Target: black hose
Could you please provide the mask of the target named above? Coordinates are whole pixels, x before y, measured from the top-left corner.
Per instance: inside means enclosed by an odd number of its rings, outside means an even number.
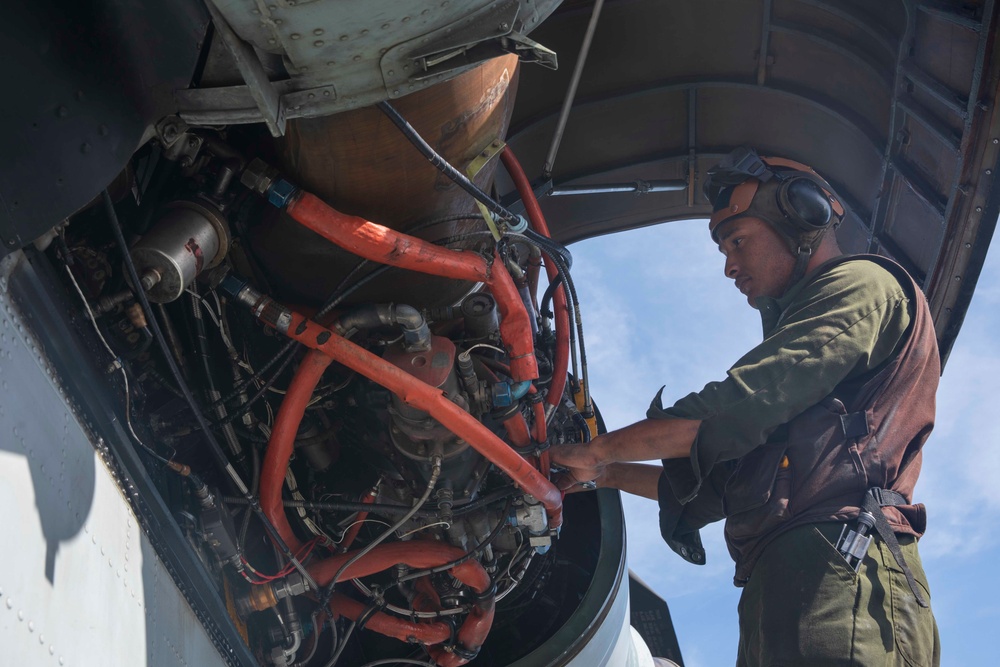
[[[558,256],[568,268],[572,268],[572,254],[567,247],[559,243],[548,237],[528,228],[520,235],[531,243],[553,255]]]
[[[216,387],[212,367],[207,333],[201,308],[202,304],[196,290],[196,285],[192,284],[190,299],[192,307],[192,314],[195,324],[196,343],[205,378],[207,399],[211,401],[217,399],[220,395]],[[224,438],[236,460],[242,463],[245,459],[242,447],[228,423],[224,428]],[[227,412],[224,404],[220,404],[213,407],[217,418],[224,421],[227,417]]]
[[[286,557],[312,586],[317,585],[286,544],[277,530],[263,511],[258,501],[250,492],[239,474],[232,465],[213,434],[178,366],[170,351],[144,290],[138,288],[136,292],[158,344],[166,360],[177,385],[194,414],[210,453],[220,468],[228,475],[239,491],[247,500],[254,513],[258,515],[270,537]],[[132,258],[112,200],[106,188],[102,196],[115,238],[123,255],[123,259],[133,285],[142,285]]]
[[[584,416],[578,412],[572,412],[572,419],[578,428],[580,432],[583,444],[590,442],[592,437],[589,426]]]
[[[385,100],[376,105],[400,130],[404,135],[430,163],[492,212],[512,226],[516,226],[519,222],[519,218],[490,197],[463,174],[456,169],[430,146],[408,122]]]
[[[134,226],[134,233],[142,235],[149,231],[152,222],[152,218],[163,198],[163,194],[166,190],[175,173],[177,166],[176,162],[166,159],[161,151],[157,159],[150,181],[142,195],[142,199],[137,212],[137,222]]]
[[[543,297],[540,308],[541,315],[547,318],[553,318],[554,314],[549,305],[557,288],[562,284],[562,274],[558,273],[555,279],[551,281],[543,295]]]

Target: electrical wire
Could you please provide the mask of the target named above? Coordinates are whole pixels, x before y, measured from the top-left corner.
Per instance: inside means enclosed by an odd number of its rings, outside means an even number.
[[[507,518],[513,501],[511,497],[501,514],[501,517],[497,524],[488,536],[476,547],[458,559],[442,565],[410,573],[397,579],[393,584],[396,585],[425,576],[449,570],[473,558],[478,557],[499,535],[503,528],[507,526],[508,522]]]
[[[68,276],[82,302],[95,331],[102,344],[113,359],[112,366],[121,371],[124,386],[125,400],[125,418],[129,433],[140,447],[156,459],[166,465],[170,465],[171,461],[165,458],[144,443],[135,432],[131,419],[131,413],[130,390],[127,371],[118,356],[110,346],[100,330],[93,312],[68,263],[65,267]]]
[[[150,303],[141,285],[141,281],[129,251],[113,202],[107,189],[101,192],[103,200],[115,238],[121,251],[125,265],[133,284],[137,287],[136,292],[158,344],[178,387],[182,393],[202,431],[202,436],[208,445],[210,453],[221,469],[225,472],[242,495],[248,500],[253,511],[257,514],[271,538],[285,556],[303,576],[305,580],[315,589],[316,583],[312,577],[295,557],[274,526],[263,511],[257,499],[251,494],[242,478],[229,461],[210,428],[168,347],[167,343],[152,310]]]
[[[376,523],[387,527],[391,527],[391,524],[381,520],[377,519],[363,519],[354,521],[346,526],[343,527],[344,534],[352,527],[356,525],[367,523]],[[339,545],[343,540],[342,536],[341,540],[334,540],[334,543]]]
[[[412,508],[400,505],[382,504],[369,504],[358,502],[316,502],[293,500],[283,500],[282,505],[289,509],[306,509],[316,511],[342,511],[351,512],[368,511],[379,514],[392,515],[400,515],[408,513]],[[418,512],[414,516],[421,518],[436,518],[438,514],[437,510],[427,510]],[[246,504],[246,500],[240,497],[226,496],[224,502],[240,505]]]
[[[425,491],[421,497],[413,506],[410,511],[388,529],[345,562],[337,571],[324,591],[320,606],[325,608],[339,579],[348,568],[367,554],[396,531],[414,516],[429,498],[440,476],[442,460],[441,455],[437,454],[433,457],[433,466],[432,473]]]
[[[490,197],[434,150],[421,136],[399,113],[388,101],[382,101],[376,105],[397,127],[417,150],[435,167],[493,213],[513,227],[519,223],[519,218]]]
[[[324,667],[334,667],[338,661],[347,644],[357,625],[356,621],[351,621],[351,622],[343,638],[331,658]]]
[[[306,665],[311,661],[315,654],[319,645],[320,635],[320,629],[317,625],[318,621],[318,616],[322,612],[318,609],[311,614],[311,621],[313,629],[313,639],[312,646],[308,654],[303,658],[297,661],[297,665]]]
[[[409,536],[430,528],[437,526],[444,526],[448,529],[451,525],[451,523],[447,521],[437,521],[439,522],[430,523],[407,532],[399,536],[400,541],[401,540]]]

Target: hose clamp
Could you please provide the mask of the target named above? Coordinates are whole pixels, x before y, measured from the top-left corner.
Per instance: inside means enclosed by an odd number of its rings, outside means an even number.
[[[473,650],[465,647],[459,644],[450,645],[444,646],[445,650],[468,662],[473,660],[479,655],[479,649]]]
[[[490,586],[481,593],[477,593],[472,597],[476,603],[489,602],[495,598],[497,591],[497,587],[496,582],[491,580]]]

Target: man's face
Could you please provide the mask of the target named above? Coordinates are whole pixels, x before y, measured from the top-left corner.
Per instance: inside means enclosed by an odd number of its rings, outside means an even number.
[[[787,290],[794,270],[795,259],[788,249],[787,243],[766,221],[753,217],[744,217],[722,223],[718,229],[719,249],[726,256],[724,274],[735,281],[735,286],[745,295],[751,307],[756,307],[756,298],[762,296],[778,298]]]

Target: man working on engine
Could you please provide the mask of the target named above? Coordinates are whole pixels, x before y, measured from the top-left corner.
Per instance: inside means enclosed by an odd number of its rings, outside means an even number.
[[[561,488],[612,487],[659,501],[661,533],[671,548],[691,563],[705,563],[699,528],[725,517],[727,545],[736,563],[735,585],[741,586],[739,665],[939,665],[938,636],[916,543],[927,523],[924,506],[911,504],[924,442],[931,430],[940,365],[932,321],[921,291],[899,265],[880,257],[842,255],[833,232],[845,213],[829,184],[804,165],[740,148],[711,170],[705,190],[714,207],[709,229],[725,258],[725,273],[761,314],[765,340],[733,365],[725,378],[664,408],[658,393],[643,422],[598,437],[588,444],[553,447],[552,459],[569,470],[560,481]],[[632,462],[661,459],[663,467]]]

